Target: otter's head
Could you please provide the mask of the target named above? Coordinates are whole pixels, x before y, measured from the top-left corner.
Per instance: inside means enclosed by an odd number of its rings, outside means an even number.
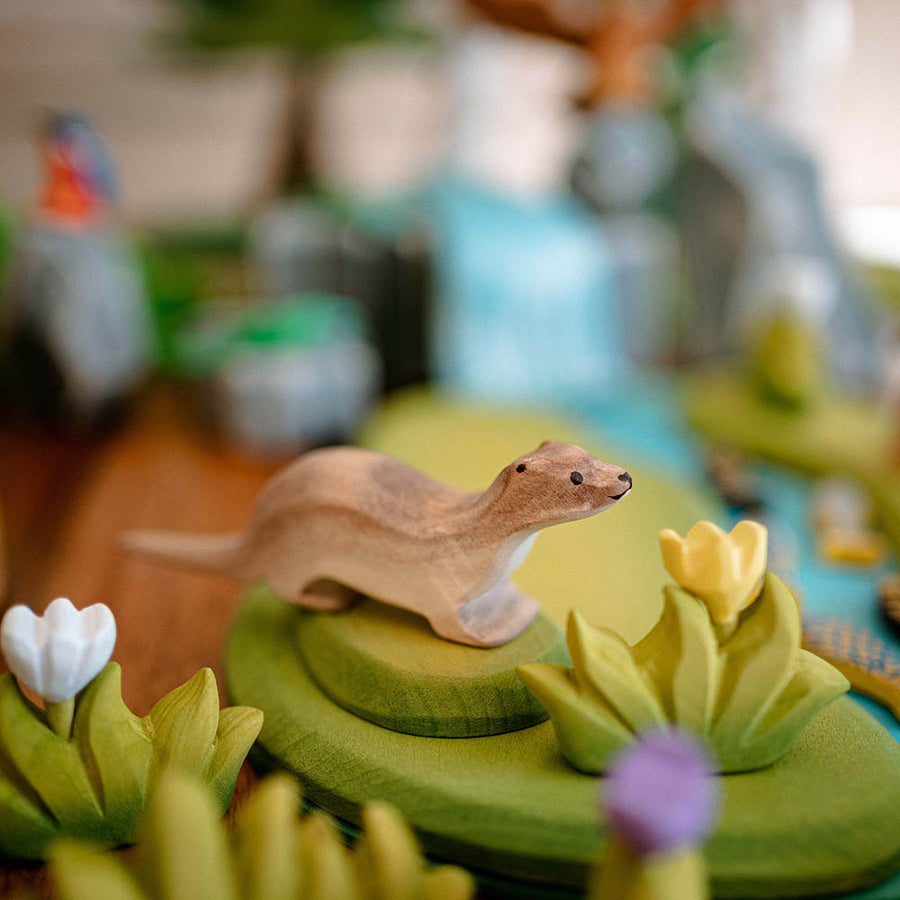
[[[632,488],[632,477],[619,466],[598,460],[579,446],[554,441],[545,441],[534,451],[521,457],[506,467],[501,476],[505,483],[503,494],[505,508],[518,518],[540,527],[588,517],[607,509],[625,496]]]

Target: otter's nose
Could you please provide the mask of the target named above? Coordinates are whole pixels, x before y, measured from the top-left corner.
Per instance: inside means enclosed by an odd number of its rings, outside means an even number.
[[[618,476],[618,480],[625,482],[630,486],[632,485],[632,477],[628,472],[624,472]]]

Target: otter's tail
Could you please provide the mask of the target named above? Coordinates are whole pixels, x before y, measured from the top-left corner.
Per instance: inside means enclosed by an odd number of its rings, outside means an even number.
[[[123,550],[141,555],[181,568],[196,569],[237,578],[243,578],[243,533],[219,534],[196,534],[160,531],[130,531],[120,536],[120,545]]]

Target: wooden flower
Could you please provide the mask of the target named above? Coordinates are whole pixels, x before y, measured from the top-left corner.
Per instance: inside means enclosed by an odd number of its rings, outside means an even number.
[[[0,624],[0,645],[9,668],[22,684],[35,691],[49,703],[59,703],[71,699],[101,671],[109,660],[116,640],[116,626],[112,611],[103,604],[95,604],[79,611],[65,598],[58,598],[49,605],[42,616],[37,616],[26,606],[20,604],[9,609]]]
[[[766,569],[767,553],[767,529],[754,521],[742,521],[728,534],[709,521],[700,521],[693,526],[683,538],[671,529],[661,530],[659,538],[664,565],[680,586],[694,595],[705,604],[713,621],[719,624],[730,623],[759,595]]]

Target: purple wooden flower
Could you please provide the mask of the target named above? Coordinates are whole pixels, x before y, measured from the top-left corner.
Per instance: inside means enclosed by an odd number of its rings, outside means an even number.
[[[658,731],[647,734],[624,750],[613,763],[599,789],[599,799],[612,830],[639,853],[645,855],[700,843],[711,828],[718,806],[718,781],[709,775],[715,769],[706,750],[692,737],[684,733]]]

